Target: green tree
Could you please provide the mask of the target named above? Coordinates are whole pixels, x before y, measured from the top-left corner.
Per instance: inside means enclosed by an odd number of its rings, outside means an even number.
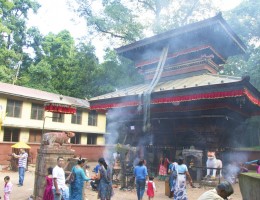
[[[251,0],[243,0],[239,6],[224,14],[228,21],[231,26],[247,46],[247,51],[245,55],[239,55],[235,57],[229,59],[227,63],[224,67],[224,69],[222,73],[230,75],[234,75],[239,76],[248,75],[252,78],[250,80],[254,85],[257,89],[260,89],[259,74],[259,64],[260,48],[259,44],[260,40],[260,2]]]
[[[89,34],[98,33],[114,39],[121,44],[132,42],[142,38],[148,33],[157,33],[184,25],[188,23],[209,17],[212,13],[212,9],[216,10],[210,0],[206,0],[202,1],[198,0],[177,0],[173,1],[167,0],[140,0],[136,1],[118,0],[103,0],[101,5],[98,4],[99,0],[73,0],[78,4],[76,11],[80,16],[84,17],[90,30]],[[100,10],[96,8],[100,6]]]
[[[0,3],[0,29],[1,33],[0,44],[0,53],[1,51],[0,61],[1,69],[9,74],[4,78],[0,80],[7,82],[14,83],[18,80],[20,71],[21,71],[24,65],[22,62],[30,57],[25,53],[24,54],[23,48],[26,47],[26,21],[29,10],[36,12],[39,7],[39,5],[36,1],[32,0],[15,0],[11,1],[1,0]]]

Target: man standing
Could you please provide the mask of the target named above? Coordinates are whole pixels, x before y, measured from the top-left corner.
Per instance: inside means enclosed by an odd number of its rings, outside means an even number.
[[[53,169],[52,175],[53,177],[53,184],[52,191],[53,189],[54,200],[61,200],[63,197],[63,200],[69,200],[69,190],[66,184],[65,183],[65,173],[63,169],[64,161],[65,160],[61,157],[58,157],[57,160],[57,164]]]
[[[24,186],[23,185],[25,172],[27,165],[28,154],[26,153],[24,149],[20,149],[20,154],[18,155],[14,153],[12,154],[14,157],[20,159],[18,160],[18,164],[19,180],[18,187]]]

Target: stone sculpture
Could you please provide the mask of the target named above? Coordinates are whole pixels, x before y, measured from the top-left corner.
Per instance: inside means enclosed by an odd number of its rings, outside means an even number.
[[[220,171],[219,176],[222,177],[222,161],[216,158],[215,153],[216,152],[213,152],[209,151],[208,154],[208,158],[206,163],[207,169],[207,177],[215,178],[216,176],[216,170],[219,169],[220,169]],[[211,177],[211,170],[213,171]],[[209,169],[212,168],[214,169]]]
[[[69,139],[75,136],[75,133],[71,132],[51,132],[43,134],[43,138],[42,143],[44,145],[48,145],[52,146],[56,144],[58,144],[60,146],[64,144],[69,144]]]

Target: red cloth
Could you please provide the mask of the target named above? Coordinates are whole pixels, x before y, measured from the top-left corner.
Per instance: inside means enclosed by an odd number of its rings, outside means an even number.
[[[148,197],[154,197],[154,193],[153,182],[152,181],[148,181],[147,186],[147,193]]]
[[[43,200],[53,200],[54,198],[52,190],[52,184],[53,186],[52,182],[52,178],[49,178],[47,175],[46,177],[46,184],[44,193],[43,198]]]

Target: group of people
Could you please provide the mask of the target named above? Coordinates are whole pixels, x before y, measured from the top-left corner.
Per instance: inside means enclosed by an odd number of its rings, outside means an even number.
[[[65,178],[65,173],[63,168],[64,164],[64,159],[61,157],[57,157],[57,165],[53,169],[48,167],[48,174],[46,177],[46,184],[44,193],[43,198],[45,200],[62,200],[60,199],[67,200],[82,200],[84,192],[84,182],[92,179],[87,177],[84,171],[85,161],[84,159],[78,158],[77,165],[72,168],[70,177],[72,173],[74,177],[69,186],[67,186],[67,182]],[[110,200],[113,194],[112,181],[112,172],[103,157],[98,160],[99,166],[96,177],[99,181],[98,188],[97,187],[99,199],[104,200]]]
[[[98,198],[102,200],[110,200],[114,193],[112,185],[112,169],[107,164],[104,158],[98,159],[98,164],[95,168],[95,177],[89,178],[84,171],[85,161],[84,159],[78,158],[77,165],[72,168],[71,172],[74,176],[74,180],[70,183],[69,188],[66,183],[64,168],[64,159],[61,157],[57,157],[57,165],[53,168],[48,168],[48,174],[46,177],[46,185],[43,198],[45,200],[83,200],[84,189],[83,191],[85,181],[91,181],[92,188],[98,190]],[[160,164],[159,173],[160,177],[165,176],[167,173],[164,168],[169,164],[168,171],[169,176],[170,196],[168,197],[178,200],[187,200],[186,179],[188,179],[190,185],[193,186],[193,183],[187,167],[184,163],[184,160],[181,156],[178,160],[171,163],[166,159],[161,160]],[[138,164],[134,168],[134,173],[137,196],[138,200],[142,200],[146,186],[147,188],[147,195],[149,200],[153,198],[156,190],[156,187],[152,176],[148,176],[148,173],[145,160],[141,159]],[[234,192],[231,183],[226,180],[218,185],[215,189],[206,192],[200,196],[198,200],[203,200],[210,199],[219,200],[226,199]],[[25,170],[26,172],[28,154],[26,153],[24,149],[20,149],[20,154],[11,154],[16,158],[18,158],[19,183],[18,184],[19,187],[23,186]],[[5,183],[4,190],[4,199],[9,200],[12,189],[12,184],[8,175],[4,179]],[[257,163],[257,171],[259,174],[260,164],[260,160]]]

